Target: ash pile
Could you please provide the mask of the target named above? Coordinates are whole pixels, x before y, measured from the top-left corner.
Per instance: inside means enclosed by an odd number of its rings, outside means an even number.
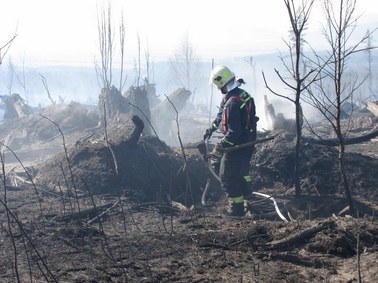
[[[4,161],[7,167],[8,175],[7,182],[12,185],[29,184],[32,180],[40,189],[57,192],[85,194],[89,192],[99,195],[121,194],[138,201],[174,200],[189,205],[198,202],[207,179],[210,175],[200,153],[195,149],[187,149],[184,156],[180,147],[169,147],[164,140],[170,133],[175,133],[174,124],[176,113],[172,109],[173,104],[178,112],[182,112],[191,93],[185,89],[178,89],[162,101],[157,101],[155,92],[151,95],[156,99],[151,99],[150,87],[132,87],[122,95],[116,88],[103,89],[99,96],[98,106],[89,106],[74,102],[67,105],[53,103],[45,108],[34,108],[27,105],[19,95],[3,96],[3,101],[7,102],[5,114],[0,124],[2,147],[4,151]],[[155,102],[150,106],[149,101]]]

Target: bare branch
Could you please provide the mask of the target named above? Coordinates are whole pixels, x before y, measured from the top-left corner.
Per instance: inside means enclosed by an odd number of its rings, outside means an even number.
[[[195,51],[190,41],[188,32],[186,32],[183,40],[175,55],[170,59],[169,66],[175,83],[179,84],[183,87],[189,90],[193,90],[192,82],[194,77],[197,73],[197,71],[199,64],[199,59],[195,53]]]
[[[119,90],[122,94],[122,91],[127,79],[127,75],[124,79],[123,76],[124,66],[125,48],[125,29],[123,13],[122,11],[121,16],[121,23],[119,28],[120,46],[121,60],[120,69],[121,67],[120,76],[120,83]]]
[[[42,80],[42,82],[47,93],[48,97],[52,104],[55,104],[55,102],[52,98],[50,93],[47,81],[45,77],[41,74],[40,75],[40,76]]]
[[[13,42],[17,36],[17,27],[16,30],[14,34],[9,41],[4,44],[4,45],[0,47],[0,65],[2,64],[3,60],[8,52]],[[3,50],[4,48],[4,52]]]
[[[101,11],[99,11],[97,16],[98,32],[99,49],[101,61],[101,65],[95,64],[97,74],[100,78],[104,88],[109,88],[112,83],[112,66],[114,43],[114,36],[112,32],[111,6],[109,1],[107,7],[103,7]]]
[[[262,74],[264,81],[265,85],[269,91],[276,95],[277,96],[282,97],[280,98],[284,98],[290,101],[294,102],[290,97],[282,95],[278,93],[271,88],[269,86],[266,80],[264,72],[262,72]]]

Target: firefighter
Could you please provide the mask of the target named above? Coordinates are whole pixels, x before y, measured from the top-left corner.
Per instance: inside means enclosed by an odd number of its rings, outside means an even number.
[[[249,142],[256,139],[256,126],[257,120],[254,99],[244,90],[240,86],[245,83],[243,79],[237,79],[232,71],[227,66],[216,66],[212,71],[210,75],[210,82],[219,88],[223,96],[219,111],[210,128],[205,131],[204,140],[209,139],[214,131],[220,128],[224,135],[221,141],[216,144],[212,152],[212,156],[220,159],[219,175],[222,189],[227,193],[229,204],[226,211],[233,216],[244,216],[244,198],[251,193],[251,178],[249,174],[249,169],[250,161],[254,148],[252,147],[247,147],[224,153],[224,149],[237,145]]]

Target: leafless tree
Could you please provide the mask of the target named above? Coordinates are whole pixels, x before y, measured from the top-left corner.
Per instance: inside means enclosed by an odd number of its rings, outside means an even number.
[[[316,70],[311,70],[307,72],[304,64],[303,51],[302,49],[305,42],[304,37],[304,32],[306,29],[311,11],[315,0],[302,0],[298,1],[290,0],[284,0],[284,3],[287,10],[291,25],[290,30],[290,36],[289,41],[285,41],[289,51],[288,59],[281,57],[285,70],[289,75],[288,77],[284,77],[276,68],[275,71],[281,82],[292,91],[292,96],[283,95],[270,88],[266,80],[264,72],[263,71],[263,76],[266,87],[273,93],[278,96],[286,99],[294,103],[296,116],[296,134],[295,157],[295,174],[294,178],[295,184],[295,194],[297,197],[301,195],[300,172],[300,165],[301,167],[300,156],[301,140],[302,132],[303,116],[301,104],[301,95],[315,79],[309,80],[308,79]],[[300,2],[297,6],[295,2]]]
[[[112,9],[109,1],[106,7],[101,8],[101,9],[98,13],[98,34],[99,48],[101,63],[99,64],[95,61],[95,66],[97,75],[103,88],[109,89],[112,84],[113,80],[113,64],[114,56],[115,44],[114,23],[112,17]],[[119,27],[120,57],[120,76],[119,89],[121,92],[125,84],[126,78],[124,75],[125,44],[125,29],[123,13],[121,11],[121,18]]]
[[[141,82],[142,70],[142,60],[141,55],[142,53],[141,48],[142,50],[142,45],[139,34],[137,34],[138,50],[138,55],[137,60],[136,58],[134,62],[135,80],[135,84],[136,86],[140,86]],[[146,70],[146,74],[143,78],[142,83],[146,85],[144,86],[147,87],[150,82],[153,82],[153,76],[151,66],[151,56],[149,46],[147,41],[147,47],[144,53],[145,64]]]
[[[99,13],[98,18],[98,32],[99,48],[101,60],[101,64],[99,67],[96,62],[95,64],[97,76],[101,79],[102,86],[107,89],[110,88],[112,81],[112,66],[113,58],[114,42],[114,38],[112,25],[111,10],[111,6],[109,1],[107,7],[103,7]]]
[[[370,92],[372,88],[372,81],[371,77],[372,73],[371,65],[372,61],[371,51],[372,51],[370,47],[372,46],[372,40],[370,36],[369,37],[367,40],[367,46],[366,44],[368,51],[367,49],[368,59],[368,76],[369,88]],[[369,33],[369,30],[366,32]]]
[[[56,102],[52,99],[50,91],[48,85],[46,78],[41,74],[40,75],[41,79],[45,89],[47,93],[48,97],[52,104],[56,104]]]
[[[173,57],[169,60],[169,65],[172,75],[172,77],[175,83],[193,92],[192,87],[193,89],[193,81],[198,70],[199,64],[199,59],[195,52],[195,51],[189,37],[189,33],[187,31],[184,36],[183,40],[180,45]]]
[[[0,65],[2,64],[3,60],[10,49],[11,46],[13,42],[17,36],[17,29],[16,31],[9,41],[4,44],[5,45],[0,46]]]
[[[121,108],[118,98],[122,98],[121,92],[125,84],[127,78],[124,74],[125,43],[125,28],[123,14],[121,12],[121,22],[119,28],[120,58],[120,72],[119,91],[113,84],[113,61],[115,56],[114,52],[115,48],[115,42],[114,25],[112,16],[111,1],[109,0],[107,5],[98,10],[98,30],[99,50],[101,62],[99,65],[95,60],[95,66],[98,83],[101,88],[101,91],[98,104],[100,108],[98,109],[104,109],[104,102],[108,110],[107,113],[115,113]],[[106,113],[100,113],[104,118]],[[119,106],[116,110],[112,108]],[[99,123],[102,124],[102,118]],[[109,117],[113,117],[111,114]],[[113,102],[117,101],[117,103]]]
[[[367,30],[368,37],[366,45],[368,58],[368,82],[369,92],[373,98],[377,99],[377,95],[374,93],[373,89],[372,80],[373,82],[372,64],[373,60],[372,53],[373,48],[372,37],[369,30]],[[370,95],[369,98],[371,98]]]
[[[322,0],[323,7],[326,19],[323,29],[324,36],[329,46],[329,51],[324,54],[315,53],[315,66],[323,66],[319,80],[315,83],[315,89],[309,88],[309,103],[315,107],[327,120],[331,126],[337,138],[339,171],[340,171],[343,187],[348,200],[350,212],[354,215],[354,209],[353,200],[347,176],[344,157],[346,140],[350,130],[351,120],[353,113],[350,114],[349,119],[344,127],[342,123],[344,105],[349,101],[353,106],[353,95],[366,79],[351,78],[346,76],[347,63],[351,56],[359,52],[373,49],[373,46],[362,47],[362,44],[367,42],[371,35],[375,30],[366,34],[356,43],[351,44],[351,37],[357,25],[357,21],[358,17],[355,16],[356,0]]]
[[[138,47],[138,55],[137,62],[135,64],[136,77],[136,81],[135,82],[136,86],[138,86],[140,85],[141,67],[141,43],[140,38],[138,33],[137,37]]]
[[[150,53],[149,46],[147,42],[147,47],[145,51],[145,55],[146,69],[146,76],[145,81],[149,82],[153,82],[154,81],[153,74],[153,67],[151,70],[151,63],[153,64],[153,62],[151,62]]]
[[[25,68],[25,60],[23,60],[22,70],[21,75],[17,72],[15,74],[18,82],[22,88],[24,92],[24,95],[26,103],[28,104],[29,100],[29,97],[26,83]]]
[[[8,95],[11,95],[12,93],[13,84],[14,80],[15,71],[15,67],[11,59],[9,59],[8,68]]]
[[[24,91],[25,101],[28,102],[28,95],[26,87],[25,71],[24,64],[23,65],[22,73],[22,77],[19,76],[15,70],[15,66],[13,64],[11,60],[9,60],[9,65],[10,71],[9,73],[11,77],[10,76],[9,93],[10,96],[12,91],[11,91],[13,80],[14,73],[17,79],[17,80],[23,89]],[[13,36],[6,44],[1,47],[0,48],[0,65],[1,65],[3,61],[5,56],[8,52],[13,42],[17,36],[17,29]]]
[[[121,13],[121,22],[119,28],[120,49],[121,58],[120,69],[121,69],[120,74],[120,82],[119,89],[121,93],[126,82],[127,77],[123,78],[124,66],[125,48],[125,29],[123,13]]]

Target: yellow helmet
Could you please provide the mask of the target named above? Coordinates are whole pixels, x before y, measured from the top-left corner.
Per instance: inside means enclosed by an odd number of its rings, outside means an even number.
[[[210,75],[210,83],[212,83],[218,87],[220,89],[232,80],[235,79],[235,75],[228,67],[224,66],[218,66],[214,67]]]

